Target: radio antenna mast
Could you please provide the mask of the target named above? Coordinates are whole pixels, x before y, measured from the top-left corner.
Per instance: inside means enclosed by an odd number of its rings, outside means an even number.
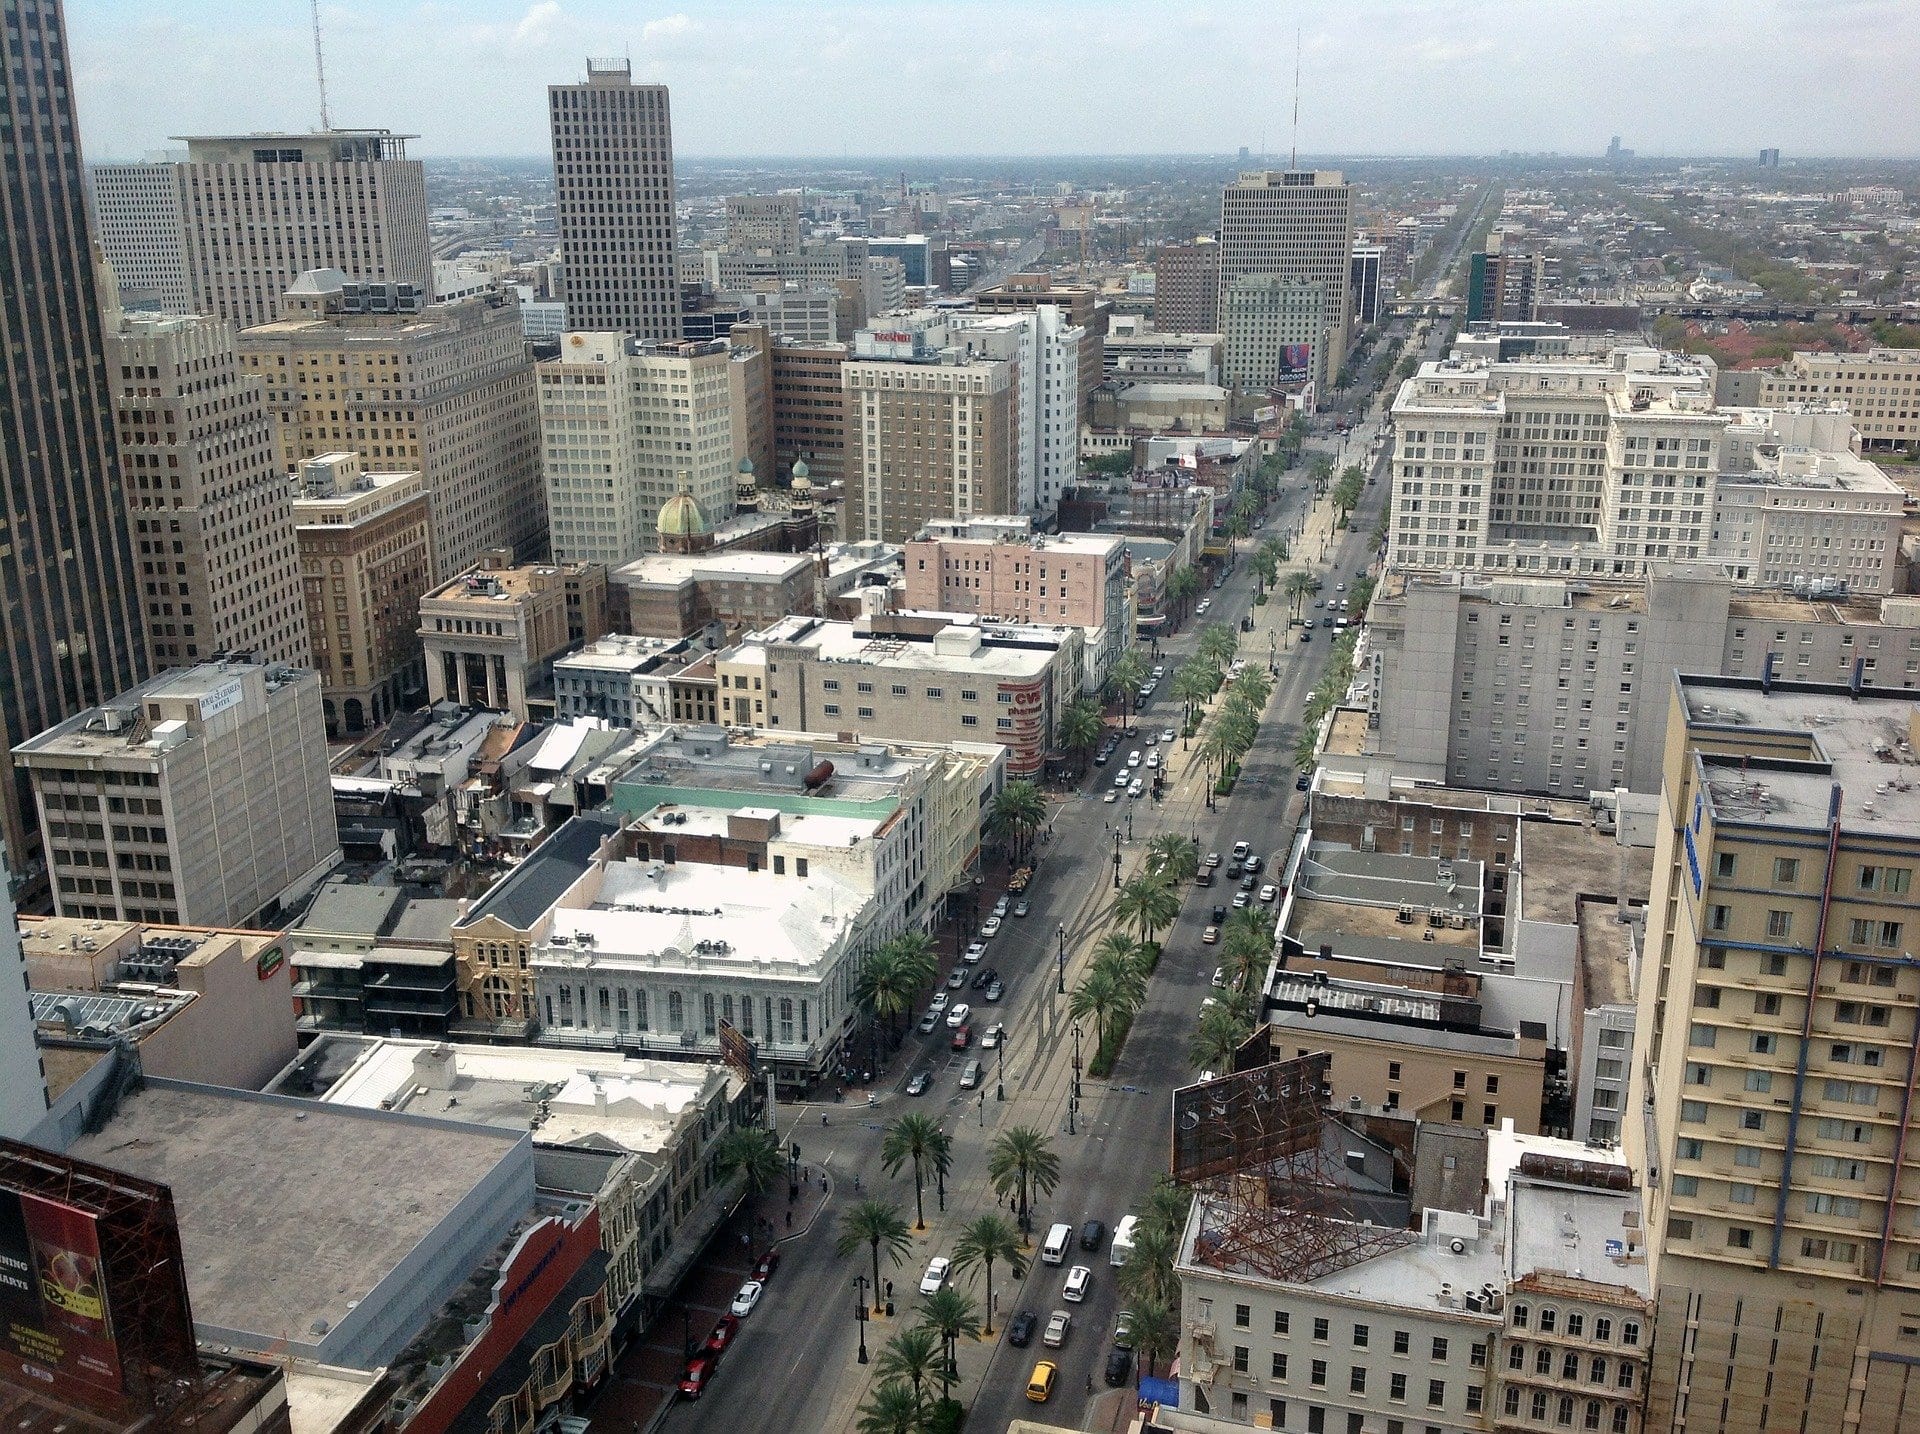
[[[325,75],[319,0],[311,0],[311,14],[322,127],[323,131],[330,131],[331,127]]]
[[[1289,169],[1297,169],[1299,108],[1301,63],[1301,29],[1296,25],[1296,69],[1294,79],[1292,130],[1292,142]]]

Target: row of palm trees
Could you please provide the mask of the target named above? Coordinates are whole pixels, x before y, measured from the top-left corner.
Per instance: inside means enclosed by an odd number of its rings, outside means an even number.
[[[1195,842],[1176,833],[1164,833],[1150,840],[1144,870],[1121,887],[1114,905],[1115,926],[1096,943],[1091,964],[1072,994],[1068,1012],[1073,1019],[1088,1021],[1096,1035],[1095,1065],[1109,1065],[1117,1050],[1117,1040],[1146,1000],[1148,978],[1157,960],[1156,937],[1176,921],[1180,909],[1179,886],[1198,870],[1198,854]]]
[[[1273,945],[1270,916],[1256,906],[1233,911],[1222,931],[1219,949],[1225,985],[1218,997],[1204,1007],[1189,1046],[1189,1058],[1197,1070],[1221,1073],[1230,1069],[1234,1052],[1254,1029],[1259,997]]]
[[[987,833],[1002,844],[1012,864],[1018,865],[1030,851],[1034,836],[1047,822],[1046,802],[1036,784],[1025,780],[1007,782],[990,804],[986,819]]]
[[[1133,1247],[1117,1278],[1120,1295],[1133,1316],[1130,1325],[1138,1374],[1151,1374],[1161,1359],[1169,1358],[1178,1351],[1180,1290],[1174,1268],[1192,1198],[1189,1192],[1165,1175],[1159,1175],[1139,1209]]]

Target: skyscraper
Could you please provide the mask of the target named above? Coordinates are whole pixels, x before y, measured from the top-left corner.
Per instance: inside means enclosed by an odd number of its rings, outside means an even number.
[[[0,8],[0,41],[8,58],[0,88],[0,347],[9,357],[0,367],[0,718],[0,748],[7,748],[138,682],[147,664],[142,615],[128,537],[125,498],[112,430],[113,398],[105,362],[95,273],[88,240],[83,171],[64,24],[59,0],[7,0]],[[0,831],[16,872],[32,877],[39,851],[24,780],[16,775],[0,802]]]
[[[1209,237],[1189,243],[1163,245],[1154,252],[1155,289],[1153,307],[1153,325],[1162,332],[1211,333],[1220,331],[1220,245]]]
[[[423,298],[431,293],[432,267],[423,166],[405,156],[405,137],[385,130],[337,130],[319,133],[188,137],[186,162],[100,165],[93,172],[102,246],[131,301],[151,297],[165,308],[217,315],[243,328],[275,318],[281,294],[304,272],[335,267],[358,279],[412,285]]]
[[[1336,379],[1345,361],[1349,320],[1349,285],[1353,235],[1352,190],[1339,171],[1262,171],[1247,172],[1223,191],[1220,239],[1220,313],[1224,316],[1228,292],[1236,279],[1255,274],[1318,282],[1325,306],[1321,342],[1316,345],[1312,375],[1323,391]],[[1225,364],[1229,371],[1245,371],[1249,365],[1236,362],[1230,339]]]
[[[552,148],[555,168],[558,229],[565,268],[564,291],[569,326],[575,331],[620,331],[653,341],[681,338],[671,126],[667,87],[633,84],[629,60],[590,59],[585,83],[549,86]]]

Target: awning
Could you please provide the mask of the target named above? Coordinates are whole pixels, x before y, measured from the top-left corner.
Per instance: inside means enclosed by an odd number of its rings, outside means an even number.
[[[1142,1402],[1149,1401],[1171,1408],[1179,1408],[1179,1383],[1175,1380],[1158,1377],[1142,1377],[1139,1382],[1139,1397]]]

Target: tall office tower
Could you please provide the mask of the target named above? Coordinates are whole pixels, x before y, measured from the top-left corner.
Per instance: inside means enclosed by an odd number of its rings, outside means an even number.
[[[240,367],[231,324],[208,316],[110,316],[107,357],[116,382],[115,407],[133,540],[143,582],[151,663],[155,669],[200,663],[218,652],[250,652],[265,661],[304,665],[310,660],[307,623],[301,595],[289,480],[278,460],[275,432],[260,380]]]
[[[1514,236],[1496,230],[1489,235],[1486,250],[1471,254],[1466,318],[1468,322],[1534,321],[1545,288],[1546,256],[1543,252],[1514,247]]]
[[[569,325],[576,330],[620,332],[655,341],[680,339],[680,294],[676,252],[675,190],[668,88],[632,83],[630,61],[589,59],[585,83],[549,86],[551,134],[556,183],[558,230],[565,267],[563,287]]]
[[[1362,326],[1376,324],[1382,319],[1384,301],[1391,296],[1391,284],[1383,284],[1385,253],[1383,246],[1369,241],[1356,241],[1351,258],[1350,279],[1352,314],[1354,324]]]
[[[0,42],[7,60],[0,98],[0,352],[0,500],[0,745],[16,744],[139,680],[146,669],[146,648],[138,586],[127,529],[127,506],[112,429],[113,389],[107,372],[94,264],[88,240],[84,178],[62,13],[58,0],[7,0],[0,8]],[[34,880],[40,847],[24,779],[7,785],[0,807],[0,833],[17,874]]]
[[[1223,381],[1230,386],[1255,391],[1305,383],[1313,375],[1312,360],[1323,332],[1325,297],[1318,282],[1269,274],[1250,274],[1235,280],[1225,288],[1221,315],[1224,340]]]
[[[1191,243],[1161,245],[1154,253],[1155,286],[1152,317],[1155,328],[1164,332],[1211,333],[1219,332],[1220,266],[1221,246],[1210,238],[1200,238]]]
[[[771,420],[775,473],[762,477],[803,476],[823,490],[846,480],[848,459],[847,395],[842,372],[850,351],[847,343],[812,345],[774,339],[771,348]]]
[[[32,1013],[30,989],[4,850],[0,850],[0,1138],[22,1140],[49,1108],[48,1086],[36,1043],[37,1024]]]
[[[1079,413],[1084,415],[1093,390],[1102,382],[1104,371],[1104,345],[1111,305],[1101,299],[1095,287],[1055,284],[1052,277],[1042,272],[1009,275],[1003,282],[980,291],[973,299],[979,310],[990,313],[1034,312],[1047,307],[1057,308],[1064,322],[1074,326],[1080,347],[1077,376]]]
[[[1023,453],[1019,360],[979,357],[949,345],[943,326],[857,334],[852,355],[842,366],[849,440],[844,537],[904,543],[932,520],[1018,513]]]
[[[1730,677],[1668,677],[1670,716],[1630,1094],[1625,1150],[1643,1180],[1649,1271],[1659,1300],[1646,1428],[1683,1434],[1810,1430],[1889,1434],[1920,1427],[1914,1360],[1920,1292],[1920,1147],[1910,1138],[1920,1060],[1920,968],[1913,960],[1914,872],[1920,865],[1920,765],[1913,693],[1862,686],[1858,664],[1851,685]]]
[[[405,157],[405,137],[385,130],[338,130],[319,133],[188,137],[186,162],[97,166],[94,171],[95,201],[103,249],[131,296],[178,311],[214,314],[244,328],[273,319],[283,292],[307,270],[336,268],[365,280],[411,285],[423,296],[431,295],[432,266],[423,165]],[[179,238],[152,226],[172,221]]]
[[[1085,328],[1070,322],[1064,308],[1046,303],[1029,309],[1011,309],[984,313],[960,309],[929,311],[947,320],[955,337],[980,338],[979,354],[1017,360],[1022,454],[1016,507],[1007,511],[1045,518],[1054,513],[1063,494],[1078,478],[1078,440],[1084,408],[1083,393],[1092,386],[1083,382],[1079,372],[1086,341]]]
[[[356,283],[335,270],[306,275],[285,295],[285,317],[240,334],[241,358],[265,381],[268,406],[277,419],[281,464],[288,469],[321,454],[353,450],[375,471],[422,471],[432,497],[435,575],[459,573],[485,552],[505,546],[530,559],[546,550],[546,510],[540,476],[538,398],[515,299],[499,292],[428,307],[398,285]]]
[[[800,200],[798,194],[728,196],[725,202],[727,244],[730,248],[763,251],[776,255],[797,253],[800,246]]]
[[[1226,293],[1234,281],[1248,275],[1267,274],[1319,283],[1324,301],[1323,340],[1316,345],[1312,374],[1322,394],[1338,376],[1345,362],[1349,322],[1349,285],[1353,235],[1352,190],[1338,171],[1288,171],[1249,171],[1223,191],[1220,237],[1220,308],[1224,314]],[[1226,367],[1236,367],[1229,344]]]
[[[690,493],[710,525],[732,517],[736,503],[729,349],[725,342],[644,344],[620,333],[571,333],[562,342],[560,359],[538,364],[538,392],[553,555],[556,561],[622,564],[658,548],[660,510],[679,494]]]

